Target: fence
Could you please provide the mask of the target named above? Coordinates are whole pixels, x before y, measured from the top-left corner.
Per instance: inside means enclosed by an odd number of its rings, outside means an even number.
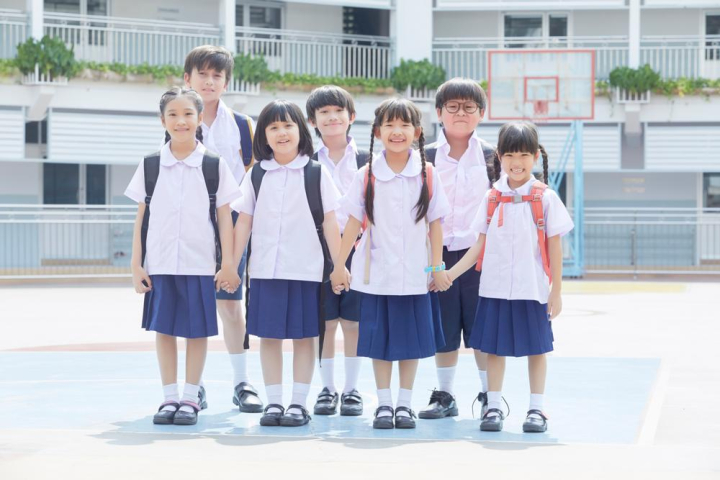
[[[335,34],[259,28],[237,27],[236,31],[237,53],[262,55],[266,60],[270,69],[283,73],[312,74],[323,76],[380,78],[388,78],[392,67],[392,41],[389,37]]]
[[[27,37],[27,15],[19,11],[3,9],[0,9],[0,59],[14,58],[17,52],[17,45],[25,41]]]

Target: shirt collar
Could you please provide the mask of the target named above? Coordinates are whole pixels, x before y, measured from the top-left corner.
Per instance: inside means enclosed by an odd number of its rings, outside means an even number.
[[[179,164],[184,164],[190,167],[200,167],[202,164],[202,160],[205,153],[206,149],[202,143],[196,141],[196,148],[190,155],[183,160],[179,160],[174,157],[170,148],[170,142],[167,142],[162,148],[160,157],[161,159],[160,163],[164,166],[169,167]]]
[[[347,138],[347,146],[345,151],[345,155],[351,152],[356,155],[358,150],[356,143],[353,137],[348,135]],[[324,143],[322,139],[320,139],[318,145],[318,152],[322,151],[327,156],[329,156],[329,149]]]
[[[308,163],[310,158],[306,155],[298,155],[289,163],[285,165],[281,165],[274,159],[267,159],[260,162],[261,167],[265,170],[268,171],[276,170],[282,168],[288,168],[296,170],[304,168]]]
[[[436,142],[436,148],[444,153],[443,158],[447,159],[447,160],[456,162],[458,161],[449,157],[450,146],[445,135],[445,131],[443,127],[438,135]],[[472,134],[468,142],[468,149],[473,148],[482,152],[480,140],[475,129]],[[484,162],[484,156],[483,158],[483,164]]]
[[[509,186],[508,181],[508,175],[502,175],[500,179],[494,183],[493,187],[502,193],[506,193],[515,192],[520,195],[527,195],[531,192],[533,184],[537,181],[534,176],[521,186],[514,190]]]
[[[414,177],[420,174],[422,170],[422,164],[418,150],[410,149],[410,157],[404,169],[398,175],[391,169],[387,163],[384,150],[373,159],[372,172],[375,178],[382,181],[391,181],[395,176]]]

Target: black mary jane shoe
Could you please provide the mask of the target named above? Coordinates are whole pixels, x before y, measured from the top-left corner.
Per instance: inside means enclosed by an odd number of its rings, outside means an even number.
[[[503,420],[506,418],[502,410],[495,408],[489,408],[483,417],[480,426],[480,431],[497,432],[502,431],[503,425]]]
[[[259,396],[257,391],[253,386],[246,382],[240,382],[234,389],[233,403],[239,407],[239,411],[245,413],[259,413],[263,411],[263,403]]]
[[[412,429],[416,428],[416,422],[415,420],[416,416],[413,410],[408,407],[400,406],[395,408],[395,429]],[[409,416],[400,415],[396,414],[401,411],[409,414]]]
[[[394,418],[394,409],[390,406],[386,405],[382,405],[377,408],[374,414],[373,427],[375,429],[393,429],[394,427],[393,416]],[[390,413],[390,415],[382,416],[378,416],[378,414],[383,411],[386,411]]]
[[[200,386],[198,392],[198,401],[197,403],[201,410],[207,409],[208,407],[206,390],[205,390],[204,386]]]
[[[166,401],[161,404],[153,418],[153,424],[160,425],[169,425],[173,424],[174,418],[177,412],[180,407],[179,403],[174,401]],[[175,408],[175,411],[163,410],[163,408],[167,406],[171,406]]]
[[[458,408],[454,397],[448,392],[433,389],[428,406],[419,412],[419,418],[424,419],[436,419],[457,416],[458,414]]]
[[[474,406],[476,402],[480,402],[480,418],[482,419],[488,411],[488,397],[486,392],[479,392],[472,405],[472,413],[474,419]]]
[[[285,410],[283,406],[278,404],[268,404],[264,409],[263,414],[260,420],[260,426],[280,426],[280,419],[284,414]],[[272,408],[279,410],[279,412],[267,412]]]
[[[355,388],[349,392],[341,394],[341,399],[340,416],[360,416],[363,412],[363,401],[359,392]]]
[[[324,387],[318,396],[314,408],[314,415],[334,415],[337,411],[339,396],[337,392],[331,393],[327,387]]]
[[[174,416],[173,423],[175,425],[196,425],[198,418],[198,413],[201,409],[200,405],[194,402],[185,401],[181,401],[179,405],[181,406],[179,407],[188,406],[192,408],[192,412],[188,412],[178,409]]]
[[[311,417],[306,409],[300,405],[296,404],[292,404],[288,406],[288,407],[284,415],[280,419],[280,425],[287,427],[297,427],[302,426],[308,424],[311,419]],[[292,409],[297,409],[301,411],[301,413],[287,413]]]
[[[541,411],[536,409],[532,409],[527,412],[527,416],[523,424],[523,432],[528,433],[541,433],[546,432],[547,428],[547,416]]]

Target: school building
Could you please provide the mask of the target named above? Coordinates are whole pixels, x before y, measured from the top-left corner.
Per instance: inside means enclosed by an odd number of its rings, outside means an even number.
[[[180,65],[189,49],[206,43],[223,45],[235,52],[262,54],[273,71],[341,77],[388,78],[401,59],[428,59],[445,69],[447,77],[466,76],[480,81],[488,79],[488,52],[500,49],[594,49],[596,81],[607,81],[615,67],[649,65],[666,80],[720,79],[720,1],[702,0],[208,0],[200,2],[189,0],[0,0],[0,58],[14,58],[17,44],[29,37],[55,36],[73,46],[76,59],[105,63]],[[48,81],[41,78],[0,78],[0,233],[0,277],[56,275],[114,275],[127,272],[134,210],[122,193],[142,156],[157,149],[163,134],[156,107],[166,84],[120,80],[109,73],[103,77]],[[649,92],[634,96],[598,85],[594,100],[594,118],[583,123],[585,266],[588,272],[655,272],[720,273],[720,89],[708,87],[695,94]],[[255,117],[269,100],[283,97],[304,107],[307,91],[262,90],[235,81],[223,100],[237,110]],[[383,95],[356,95],[358,118],[351,130],[360,147],[368,146],[373,112]],[[568,121],[540,123],[540,136],[552,159],[559,159],[571,125]],[[431,140],[439,131],[432,98],[413,92],[425,115],[426,135]],[[494,143],[501,123],[484,120],[478,129],[479,136]],[[572,159],[560,191],[571,208],[574,188]]]

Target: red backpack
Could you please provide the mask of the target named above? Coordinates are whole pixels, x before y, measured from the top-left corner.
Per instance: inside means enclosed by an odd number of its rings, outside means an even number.
[[[530,202],[533,217],[533,221],[537,229],[538,242],[544,270],[551,283],[552,281],[551,272],[549,262],[548,247],[546,239],[544,214],[542,200],[544,193],[548,186],[540,181],[536,181],[533,185],[530,195],[502,196],[501,192],[494,188],[490,190],[487,206],[487,225],[490,225],[493,216],[499,205],[500,207],[498,222],[498,227],[503,226],[503,211],[502,204],[507,203],[517,203]],[[484,243],[480,252],[476,266],[476,271],[481,271],[484,255],[486,242]]]

